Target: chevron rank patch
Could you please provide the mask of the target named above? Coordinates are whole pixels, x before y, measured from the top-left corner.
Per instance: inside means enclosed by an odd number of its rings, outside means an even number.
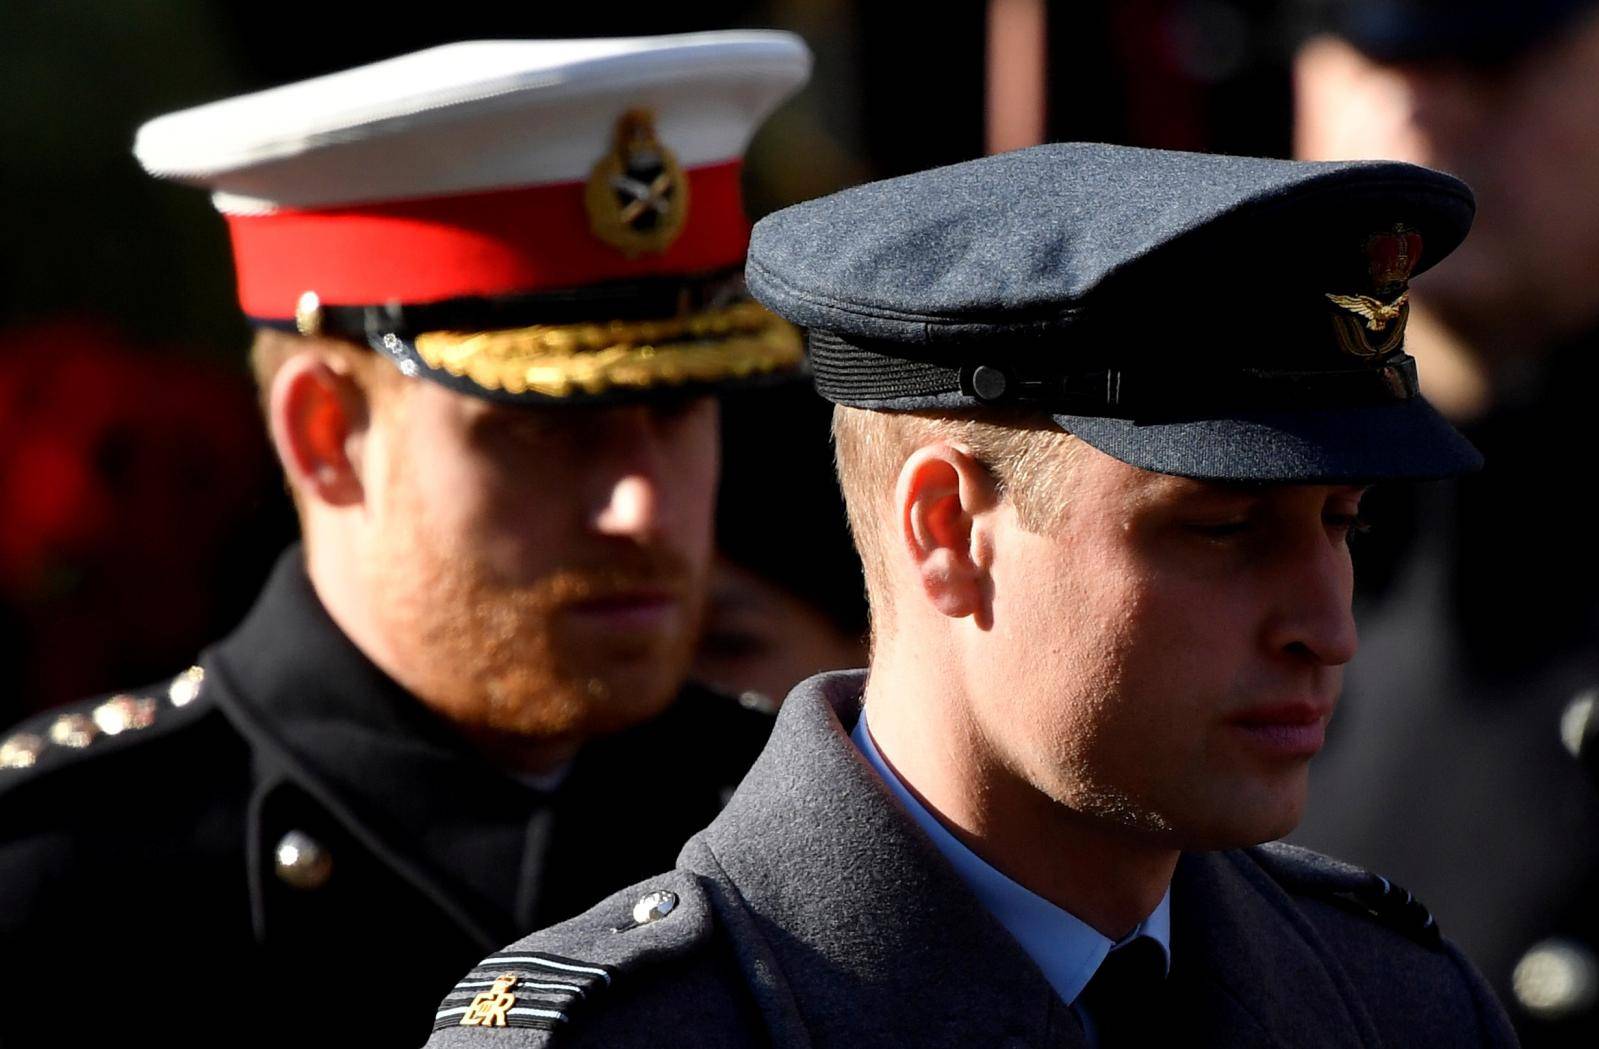
[[[506,951],[489,957],[477,966],[445,997],[435,1017],[433,1031],[459,1026],[491,1028],[522,1027],[553,1030],[567,1023],[588,1001],[611,983],[613,972],[607,967],[584,963],[555,955],[524,951]]]

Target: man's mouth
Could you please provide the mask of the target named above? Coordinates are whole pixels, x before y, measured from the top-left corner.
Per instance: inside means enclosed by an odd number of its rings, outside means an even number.
[[[1321,750],[1325,741],[1325,731],[1334,707],[1330,703],[1299,701],[1251,708],[1229,719],[1228,724],[1239,731],[1252,746],[1275,756],[1287,758],[1308,758]]]
[[[609,592],[567,604],[564,609],[569,618],[579,623],[616,632],[645,632],[663,629],[677,618],[684,602],[677,592],[666,588],[644,587]]]

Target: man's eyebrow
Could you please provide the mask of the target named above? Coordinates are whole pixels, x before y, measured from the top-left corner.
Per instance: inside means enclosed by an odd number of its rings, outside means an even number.
[[[1213,496],[1224,497],[1256,497],[1268,494],[1273,488],[1282,486],[1264,482],[1226,481],[1201,480],[1168,475],[1156,475],[1143,489],[1141,493],[1153,496],[1196,497]]]
[[[1332,492],[1362,498],[1373,488],[1371,484],[1343,484],[1311,485],[1256,481],[1215,481],[1186,478],[1170,475],[1156,475],[1130,495],[1134,501],[1156,498],[1203,500],[1207,498],[1226,499],[1259,499],[1268,497],[1275,491],[1288,488],[1323,487]]]

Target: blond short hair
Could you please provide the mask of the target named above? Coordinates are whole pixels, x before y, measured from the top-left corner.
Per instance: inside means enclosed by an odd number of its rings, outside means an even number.
[[[949,412],[878,412],[838,405],[831,416],[835,466],[854,543],[862,561],[874,641],[891,619],[892,605],[887,581],[893,516],[890,510],[899,472],[914,450],[940,441],[962,448],[989,471],[999,496],[1013,504],[1020,524],[1031,532],[1047,532],[1057,524],[1065,498],[1067,474],[1081,449],[1081,442],[1055,425],[1047,416],[1034,412],[977,409]]]

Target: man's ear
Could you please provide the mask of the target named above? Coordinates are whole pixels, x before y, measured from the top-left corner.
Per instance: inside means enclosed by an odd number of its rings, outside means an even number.
[[[298,492],[332,506],[351,506],[364,500],[364,488],[356,456],[370,420],[366,395],[354,378],[340,372],[314,352],[294,354],[281,365],[272,381],[268,413],[272,439],[291,485]]]
[[[996,505],[997,494],[992,476],[982,464],[960,449],[944,443],[920,448],[905,461],[895,490],[902,547],[911,560],[928,601],[942,614],[955,619],[984,614],[987,604],[989,559],[984,551],[986,540],[977,526],[979,515]]]

